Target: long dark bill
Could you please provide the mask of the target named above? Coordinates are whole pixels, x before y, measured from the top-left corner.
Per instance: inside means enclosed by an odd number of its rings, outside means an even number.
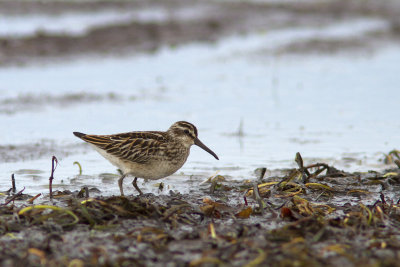
[[[210,149],[205,145],[197,138],[194,140],[194,144],[198,146],[212,155],[218,160],[219,160],[218,156]]]

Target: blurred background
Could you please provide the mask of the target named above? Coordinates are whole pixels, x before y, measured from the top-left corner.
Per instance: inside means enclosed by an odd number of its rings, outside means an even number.
[[[55,175],[56,189],[76,190],[85,185],[98,187],[104,194],[117,194],[116,169],[88,146],[72,135],[73,131],[95,134],[110,134],[138,130],[166,130],[175,121],[186,120],[197,125],[200,139],[220,157],[219,162],[198,147],[193,147],[187,163],[178,173],[163,181],[171,188],[183,192],[187,189],[181,181],[189,179],[196,184],[217,172],[231,179],[255,179],[255,168],[264,167],[271,171],[294,166],[295,152],[301,152],[306,164],[317,161],[327,163],[348,171],[378,170],[390,167],[383,162],[384,154],[399,146],[400,54],[400,2],[372,0],[274,0],[240,1],[228,0],[98,1],[0,1],[0,184],[2,192],[10,188],[10,175],[15,172],[18,187],[27,187],[25,193],[38,193],[47,190],[51,166],[51,156],[55,155],[60,160]],[[155,181],[146,184],[146,192],[157,191]],[[79,175],[75,160],[82,165],[84,175]]]

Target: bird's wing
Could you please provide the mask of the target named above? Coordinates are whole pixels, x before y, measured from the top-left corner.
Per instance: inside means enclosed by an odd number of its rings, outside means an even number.
[[[81,139],[102,149],[108,153],[121,159],[122,160],[130,161],[138,163],[146,163],[151,158],[155,156],[163,154],[163,148],[167,140],[161,132],[153,132],[134,132],[110,135],[86,135],[80,136]]]

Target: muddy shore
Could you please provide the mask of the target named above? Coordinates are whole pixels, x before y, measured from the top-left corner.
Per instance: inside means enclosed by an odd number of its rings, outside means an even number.
[[[387,29],[344,40],[321,39],[295,42],[272,52],[277,53],[329,53],[348,50],[353,51],[372,49],[379,44],[396,41],[399,37],[399,9],[397,1],[377,1],[373,0],[365,1],[354,0],[348,1],[332,1],[288,3],[269,3],[198,1],[141,1],[129,2],[125,1],[101,2],[34,2],[16,1],[0,3],[0,12],[9,15],[43,15],[60,16],[64,14],[74,13],[78,14],[111,10],[117,12],[156,8],[164,11],[169,14],[165,21],[143,22],[133,20],[117,24],[97,26],[89,29],[84,35],[76,36],[61,33],[57,34],[39,30],[33,35],[0,37],[0,65],[7,65],[25,64],[29,62],[40,60],[53,60],[57,59],[66,60],[70,57],[89,55],[105,56],[110,55],[121,55],[154,51],[163,46],[176,46],[192,42],[213,42],[228,36],[262,31],[267,33],[276,29],[299,27],[312,27],[326,25],[350,19],[365,18],[376,18],[387,22]],[[191,18],[182,19],[178,14],[189,10],[196,15]]]
[[[92,165],[100,169],[97,159],[86,155],[90,148],[80,143],[61,142],[55,134],[53,139],[36,139],[0,145],[0,162],[11,165],[18,188],[2,187],[0,194],[0,266],[7,266],[303,266],[400,266],[400,169],[399,152],[395,150],[383,157],[379,163],[388,167],[383,171],[350,172],[327,164],[310,153],[304,161],[297,155],[295,168],[278,169],[272,164],[254,171],[237,163],[218,168],[221,174],[210,177],[195,172],[213,173],[217,168],[205,162],[200,170],[191,170],[179,175],[190,193],[169,188],[167,178],[152,191],[139,196],[132,194],[125,197],[112,196],[91,185],[101,183],[116,187],[118,174],[92,171],[97,177],[78,173],[73,161],[84,159],[85,171]],[[379,47],[400,41],[400,6],[398,1],[355,0],[254,3],[221,1],[156,0],[152,1],[80,1],[68,2],[0,1],[0,14],[8,16],[61,16],[65,14],[93,14],[106,11],[118,12],[157,9],[168,18],[157,21],[133,20],[88,28],[85,34],[77,35],[39,30],[31,35],[19,36],[0,36],[0,68],[50,62],[66,62],[71,59],[90,57],[122,57],[126,55],[152,53],[164,47],[175,47],[198,42],[212,44],[227,37],[257,33],[266,34],[278,29],[310,28],[365,18],[381,21],[384,27],[346,38],[317,36],[298,40],[270,49],[261,49],[248,56],[350,53],[369,53]],[[134,105],[147,98],[134,90],[125,95],[111,87],[110,92],[99,92],[86,84],[76,92],[69,88],[59,94],[46,87],[50,91],[35,93],[12,94],[0,100],[0,113],[8,124],[33,119],[25,114],[43,114],[92,105],[92,109],[79,111],[92,119],[100,109],[126,113],[137,110],[117,109],[124,104]],[[344,138],[342,132],[321,128],[307,132],[303,129],[298,136],[287,134],[284,123],[267,129],[290,136],[285,148],[297,144],[318,143],[320,134],[333,135],[338,145]],[[74,155],[72,163],[60,161],[64,168],[63,175],[60,168],[55,171],[52,199],[47,189],[48,165],[35,166],[54,156],[61,158]],[[230,127],[228,132],[216,135],[219,139],[230,138],[228,142],[246,143],[246,136],[258,134],[257,130]],[[347,151],[341,159],[349,166],[366,164],[361,151]],[[55,129],[77,114],[67,113],[50,121]],[[33,130],[23,125],[18,131],[12,131],[10,135],[29,136]],[[166,89],[161,79],[154,94],[162,94],[163,90],[180,89],[175,83]],[[253,175],[235,177],[223,174],[235,168]],[[87,120],[80,120],[77,128],[65,130],[69,135],[87,125]],[[22,181],[28,181],[40,195],[25,194],[30,189]],[[278,83],[269,72],[264,71],[272,85]],[[273,160],[273,149],[263,147],[261,153],[270,153]],[[146,112],[134,114],[147,118],[148,105],[143,108]],[[43,127],[43,135],[49,128],[36,124],[32,128]],[[306,105],[311,106],[323,100],[318,99]],[[266,134],[267,143],[275,136]],[[11,179],[2,173],[3,182]],[[152,86],[141,86],[145,92]],[[265,117],[259,123],[271,122]],[[107,165],[102,170],[115,170]],[[116,77],[106,85],[114,85]],[[46,121],[43,116],[34,121]],[[190,11],[192,16],[181,16]],[[163,100],[153,105],[162,106]],[[218,72],[215,77],[224,79]],[[213,127],[204,123],[202,127]],[[254,142],[265,142],[261,138]],[[117,117],[107,117],[111,121]],[[115,125],[106,131],[114,130]]]
[[[261,179],[255,183],[248,181],[230,181],[221,176],[213,177],[189,194],[180,194],[172,191],[167,195],[145,194],[141,196],[84,197],[84,192],[55,191],[53,201],[46,195],[37,201],[22,193],[2,198],[0,231],[1,265],[6,266],[150,266],[339,266],[398,266],[400,242],[400,196],[398,192],[400,177],[400,169],[394,169],[383,172],[348,173],[322,163],[314,163],[304,167],[298,159],[299,168],[280,171],[272,176],[261,178],[264,170],[258,170]]]

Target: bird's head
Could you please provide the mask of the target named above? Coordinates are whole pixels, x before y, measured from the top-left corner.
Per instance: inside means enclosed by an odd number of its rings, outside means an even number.
[[[192,124],[188,122],[184,121],[179,121],[175,123],[167,130],[168,134],[170,134],[172,138],[176,139],[185,146],[188,147],[192,146],[193,144],[198,146],[212,155],[218,160],[218,156],[198,139],[198,132],[196,127]]]

